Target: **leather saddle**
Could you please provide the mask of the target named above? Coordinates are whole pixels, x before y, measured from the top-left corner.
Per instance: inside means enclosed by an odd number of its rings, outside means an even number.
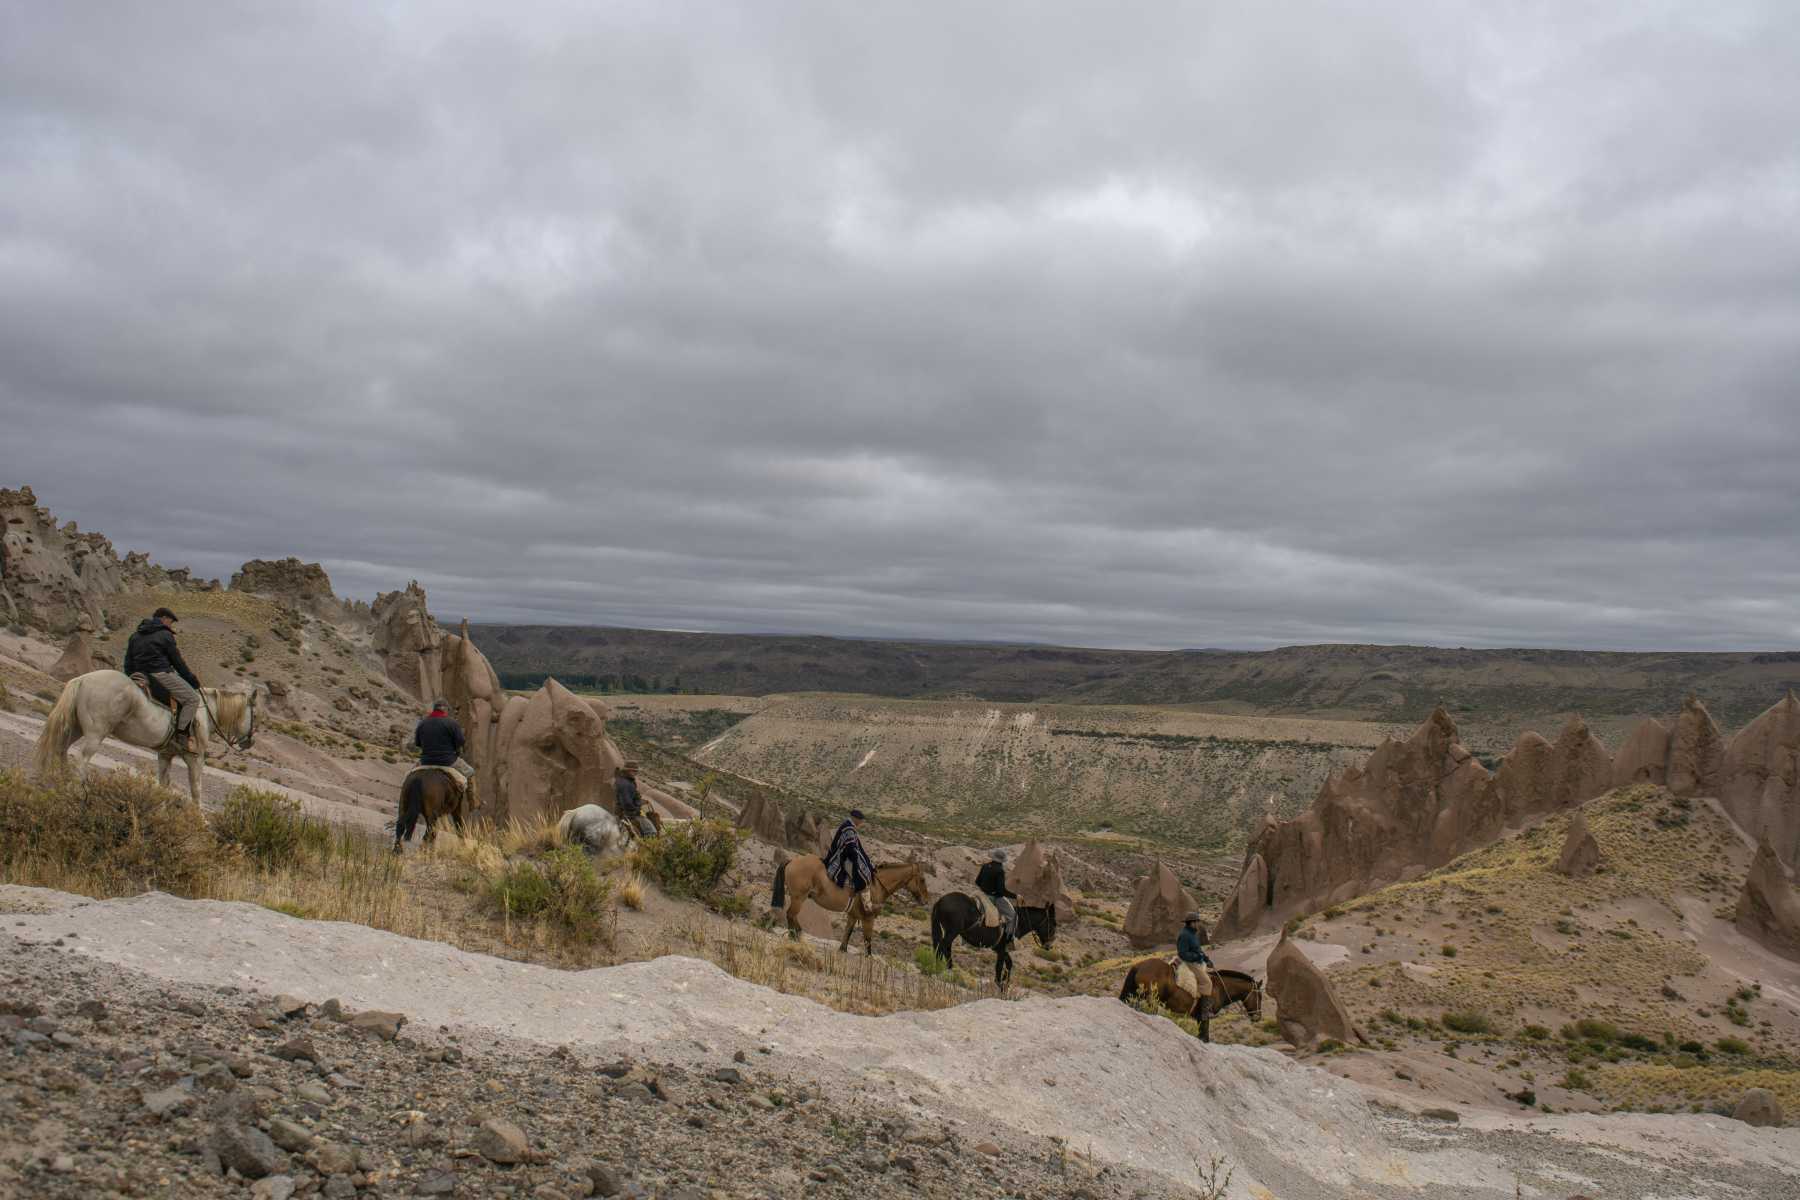
[[[128,677],[153,702],[173,713],[178,711],[178,704],[166,689],[149,676],[141,672],[133,672]]]

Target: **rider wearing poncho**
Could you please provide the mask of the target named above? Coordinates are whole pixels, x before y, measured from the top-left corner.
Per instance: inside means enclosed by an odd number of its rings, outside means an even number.
[[[860,840],[858,829],[865,816],[861,811],[853,809],[837,829],[824,861],[827,874],[835,884],[852,892],[850,908],[860,905],[867,911],[869,902],[864,894],[874,876],[874,867]]]
[[[976,885],[979,890],[991,898],[1000,915],[1005,939],[1011,940],[1017,936],[1017,914],[1010,901],[1018,899],[1015,893],[1008,889],[1006,875],[1007,852],[1001,848],[992,852],[989,862],[982,865],[976,877]]]

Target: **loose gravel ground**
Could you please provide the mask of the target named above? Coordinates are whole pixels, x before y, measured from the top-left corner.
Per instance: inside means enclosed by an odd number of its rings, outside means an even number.
[[[416,1027],[364,1016],[362,1029],[325,1005],[298,1006],[231,987],[172,985],[72,953],[68,945],[7,941],[0,986],[0,1195],[51,1198],[109,1196],[529,1196],[541,1200],[594,1195],[669,1200],[782,1197],[1168,1197],[1193,1195],[1159,1177],[1065,1158],[1054,1142],[927,1120],[880,1103],[833,1100],[754,1050],[708,1065],[608,1058],[501,1038],[460,1041],[447,1030]]]

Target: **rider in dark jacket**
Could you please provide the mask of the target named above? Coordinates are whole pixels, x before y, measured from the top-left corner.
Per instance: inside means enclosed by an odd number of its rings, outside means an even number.
[[[1197,911],[1186,914],[1184,926],[1177,938],[1177,955],[1183,962],[1210,967],[1214,965],[1202,947],[1202,939],[1199,930],[1201,915]]]
[[[1017,915],[1010,901],[1018,899],[1016,894],[1008,889],[1006,875],[1006,853],[1003,849],[993,851],[989,861],[981,866],[976,879],[976,887],[991,898],[999,911],[1009,939],[1017,935]]]
[[[615,815],[623,823],[629,823],[635,832],[644,836],[655,836],[661,832],[660,820],[654,809],[645,805],[636,781],[638,765],[635,761],[628,761],[615,771],[614,785],[615,793]]]
[[[454,767],[465,744],[465,736],[458,722],[449,715],[445,702],[438,699],[427,717],[421,720],[416,727],[412,742],[420,751],[419,765]]]
[[[144,619],[129,638],[122,667],[127,675],[142,674],[152,680],[178,704],[174,731],[184,736],[190,753],[197,749],[192,734],[192,724],[201,701],[198,678],[185,662],[176,643],[174,627],[179,618],[167,607],[159,607],[152,616]]]

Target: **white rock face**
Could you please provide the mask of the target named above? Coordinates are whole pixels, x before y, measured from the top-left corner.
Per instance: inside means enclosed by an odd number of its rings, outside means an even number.
[[[941,1119],[1000,1120],[1028,1133],[1061,1137],[1076,1151],[1192,1182],[1194,1163],[1222,1153],[1235,1168],[1231,1198],[1276,1194],[1286,1200],[1323,1200],[1345,1196],[1414,1197],[1433,1183],[1472,1200],[1512,1198],[1514,1167],[1537,1170],[1547,1149],[1602,1146],[1637,1163],[1686,1174],[1665,1152],[1679,1146],[1683,1163],[1743,1162],[1791,1173],[1800,1187],[1800,1129],[1761,1129],[1706,1117],[1470,1115],[1458,1130],[1433,1133],[1437,1149],[1421,1150],[1416,1127],[1371,1107],[1357,1086],[1268,1050],[1201,1044],[1169,1023],[1100,997],[978,1002],[936,1012],[861,1018],[735,979],[707,963],[676,957],[576,973],[509,961],[343,923],[299,921],[247,904],[181,900],[159,893],[105,902],[35,889],[0,887],[8,935],[33,941],[67,938],[68,948],[161,979],[341,998],[349,1008],[405,1012],[413,1030],[444,1025],[676,1060],[771,1046],[781,1066],[813,1075],[823,1088],[877,1093]],[[1527,1127],[1537,1134],[1504,1154],[1493,1135]],[[1682,1194],[1722,1197],[1730,1193],[1697,1176]],[[1590,1180],[1587,1191],[1614,1195]]]

